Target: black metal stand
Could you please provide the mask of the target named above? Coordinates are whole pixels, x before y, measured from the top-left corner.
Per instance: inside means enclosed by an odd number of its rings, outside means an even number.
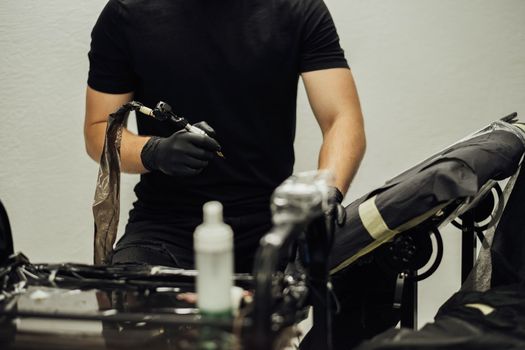
[[[417,306],[418,300],[418,287],[417,282],[415,278],[417,272],[408,272],[410,273],[400,274],[400,276],[404,274],[404,285],[402,295],[401,310],[400,321],[401,327],[414,329],[415,331],[417,328],[417,316],[418,310]],[[398,283],[400,278],[398,277]]]
[[[475,219],[473,210],[472,209],[467,212],[461,216],[462,222],[462,227],[461,225],[462,233],[461,260],[461,283],[465,282],[473,267],[475,262],[476,256],[476,239],[477,241],[475,230]]]
[[[329,277],[328,264],[329,238],[325,217],[324,216],[317,219],[312,223],[307,237],[309,252],[311,260],[309,267],[309,275],[311,292],[310,296],[313,309],[313,325],[311,331],[313,349],[321,349],[330,350],[333,348],[332,341],[332,334],[330,298],[328,287]]]

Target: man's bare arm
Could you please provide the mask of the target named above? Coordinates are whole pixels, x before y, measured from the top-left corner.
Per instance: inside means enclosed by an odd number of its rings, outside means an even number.
[[[87,86],[86,97],[86,110],[84,128],[85,143],[87,152],[92,159],[99,162],[103,147],[107,122],[109,114],[114,112],[120,107],[133,99],[133,93],[119,94],[109,94],[96,91]],[[144,173],[147,171],[143,165],[140,156],[141,151],[145,143],[148,141],[149,137],[139,136],[124,128],[123,130],[121,146],[121,159],[122,171],[128,173]]]
[[[335,186],[345,195],[364,155],[366,144],[363,119],[356,87],[350,69],[338,68],[303,73],[302,77],[312,109],[319,124],[323,135],[323,141],[320,152],[318,165],[319,169],[329,169],[335,174]]]

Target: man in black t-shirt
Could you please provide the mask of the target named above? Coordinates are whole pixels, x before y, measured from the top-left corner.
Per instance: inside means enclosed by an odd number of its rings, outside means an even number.
[[[165,100],[177,113],[208,132],[206,136],[175,130],[172,126],[143,115],[137,114],[138,136],[124,128],[121,146],[122,171],[130,173],[141,173],[141,180],[135,188],[137,197],[124,234],[114,249],[112,263],[146,263],[192,268],[193,264],[192,233],[202,219],[202,205],[209,200],[219,200],[224,206],[225,221],[233,227],[236,271],[250,271],[259,240],[271,227],[269,203],[272,191],[293,172],[297,89],[299,76],[303,81],[311,106],[323,135],[318,167],[335,173],[335,199],[341,202],[364,154],[365,140],[362,116],[355,86],[329,11],[322,0],[110,0],[102,12],[92,32],[84,130],[87,152],[96,162],[100,159],[108,115],[133,98],[150,107]],[[352,298],[356,308],[341,322],[335,323],[337,343],[345,347],[363,337],[359,299]],[[346,324],[352,324],[356,332],[349,333]],[[220,158],[215,155],[219,148],[226,158]]]
[[[110,0],[102,12],[92,32],[85,124],[85,139],[88,153],[97,162],[100,158],[108,114],[133,98],[151,107],[161,100],[171,104],[173,109],[192,123],[205,121],[209,124],[199,124],[211,137],[175,131],[173,126],[138,114],[138,136],[124,129],[121,152],[123,172],[143,174],[135,190],[138,199],[134,204],[124,236],[116,245],[112,262],[141,262],[190,268],[193,264],[192,232],[201,221],[202,204],[217,199],[224,205],[225,219],[234,229],[236,267],[237,271],[250,271],[258,240],[270,227],[269,199],[272,192],[293,171],[297,88],[299,76],[303,79],[311,105],[323,134],[323,142],[319,157],[319,168],[332,170],[336,179],[335,185],[341,193],[345,193],[364,153],[365,141],[360,107],[354,84],[329,11],[322,0],[233,0],[217,1],[195,0]],[[220,148],[226,159],[214,156]]]

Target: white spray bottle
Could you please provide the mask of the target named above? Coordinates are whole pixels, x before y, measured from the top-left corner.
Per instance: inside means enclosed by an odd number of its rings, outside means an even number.
[[[232,308],[231,291],[233,283],[233,232],[230,226],[223,222],[223,209],[221,203],[215,201],[206,203],[203,207],[203,223],[196,228],[194,235],[194,247],[196,258],[196,268],[198,272],[197,282],[198,304],[201,313],[206,316],[215,317],[231,317],[232,313]]]

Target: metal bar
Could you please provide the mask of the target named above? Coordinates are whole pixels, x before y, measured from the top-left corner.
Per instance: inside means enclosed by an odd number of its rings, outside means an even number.
[[[409,272],[406,277],[404,283],[402,302],[401,309],[400,321],[401,327],[417,330],[417,316],[418,310],[417,306],[418,302],[418,287],[417,283],[415,279],[417,272]]]
[[[461,258],[461,283],[464,283],[468,277],[474,265],[476,257],[476,240],[474,214],[473,212],[474,208],[465,213],[461,216],[462,222],[462,235]]]
[[[150,313],[121,313],[117,312],[113,313],[109,310],[105,312],[97,313],[89,313],[81,314],[77,313],[59,312],[52,313],[33,311],[20,311],[14,310],[12,311],[0,310],[0,316],[6,316],[12,318],[28,318],[51,319],[59,319],[85,321],[125,322],[147,322],[148,324],[181,325],[210,326],[225,329],[231,329],[232,325],[231,321],[226,321],[203,318],[197,315],[154,314]]]
[[[329,277],[328,268],[327,254],[329,247],[329,240],[327,228],[327,224],[324,215],[313,222],[307,236],[309,250],[311,259],[310,266],[308,267],[310,274],[311,301],[313,309],[313,325],[311,330],[313,343],[311,348],[330,350],[333,348],[332,339],[332,319],[328,286]]]

